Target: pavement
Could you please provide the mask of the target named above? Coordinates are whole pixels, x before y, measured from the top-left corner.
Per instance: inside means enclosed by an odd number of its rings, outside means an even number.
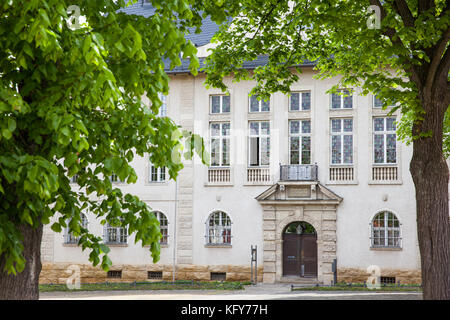
[[[374,292],[342,291],[291,291],[291,285],[287,283],[275,284],[270,284],[260,283],[256,285],[246,286],[244,290],[224,291],[226,290],[147,290],[125,291],[100,291],[66,292],[44,292],[40,294],[40,300],[422,300],[422,294],[418,292]]]

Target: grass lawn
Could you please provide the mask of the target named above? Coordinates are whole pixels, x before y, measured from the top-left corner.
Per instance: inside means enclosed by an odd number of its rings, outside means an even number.
[[[40,292],[49,292],[64,291],[68,292],[75,291],[106,291],[129,290],[240,290],[244,289],[244,285],[248,285],[252,282],[240,282],[198,281],[200,282],[178,280],[174,282],[169,281],[147,282],[125,283],[103,283],[81,284],[79,289],[70,289],[64,284],[43,284],[39,285]]]
[[[355,291],[378,292],[402,292],[406,291],[411,292],[421,292],[422,288],[418,285],[383,285],[379,288],[374,289],[364,286],[364,284],[351,284],[353,285],[345,284],[337,284],[334,286],[322,286],[300,287],[292,287],[292,291]]]

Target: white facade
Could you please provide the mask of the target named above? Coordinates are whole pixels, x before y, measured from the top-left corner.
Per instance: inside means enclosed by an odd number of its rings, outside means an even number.
[[[319,184],[342,199],[335,206],[334,235],[328,241],[334,242],[333,254],[337,260],[338,280],[353,280],[367,277],[367,268],[372,265],[380,266],[381,275],[416,282],[420,267],[419,250],[417,241],[414,186],[409,171],[412,148],[396,141],[396,164],[374,165],[374,142],[373,117],[387,117],[388,110],[373,107],[373,96],[361,96],[359,88],[354,88],[351,108],[331,109],[332,97],[326,93],[338,80],[314,80],[312,68],[305,68],[299,82],[292,86],[292,91],[310,92],[310,110],[289,111],[290,97],[281,93],[271,95],[269,112],[250,112],[249,93],[255,83],[249,82],[232,83],[228,78],[230,112],[211,114],[211,95],[225,95],[217,89],[206,89],[203,75],[194,76],[183,74],[171,75],[170,91],[167,97],[167,115],[184,128],[203,135],[209,149],[211,142],[210,123],[230,123],[228,153],[220,158],[229,157],[231,165],[207,168],[198,158],[186,163],[177,184],[173,181],[158,182],[151,182],[149,158],[136,158],[133,164],[139,179],[134,185],[116,184],[125,192],[137,195],[153,209],[164,213],[168,220],[168,244],[161,247],[161,259],[157,264],[165,267],[158,269],[152,266],[149,250],[134,244],[133,235],[129,237],[126,245],[111,246],[110,256],[115,266],[132,265],[147,266],[145,270],[162,270],[165,278],[171,278],[170,267],[176,262],[178,278],[189,278],[208,279],[210,272],[225,272],[228,278],[244,279],[250,271],[250,247],[257,244],[259,273],[264,282],[282,281],[283,277],[265,277],[271,261],[282,264],[283,254],[278,251],[272,255],[266,250],[269,246],[263,214],[263,206],[256,198],[280,180],[280,165],[290,165],[289,120],[310,120],[310,154],[306,150],[305,158],[310,157],[310,164],[317,164]],[[75,245],[64,244],[63,235],[48,231],[43,242],[43,258],[49,271],[56,264],[88,264],[88,255]],[[371,221],[380,210],[394,213],[400,223],[400,246],[373,248]],[[347,163],[341,159],[340,164],[332,165],[331,119],[352,119],[352,162],[347,153]],[[217,211],[225,212],[231,221],[231,243],[207,244],[207,222],[210,215]],[[270,129],[270,165],[248,169],[251,156],[263,163],[266,137],[259,140],[257,147],[251,147],[248,136],[250,122],[269,122]],[[103,227],[88,214],[89,230],[98,235],[103,235]],[[322,261],[319,255],[318,282],[329,283],[329,278],[321,277],[321,268],[330,268],[330,261]],[[299,204],[292,203],[292,211],[307,210],[308,205],[299,200]],[[281,246],[282,235],[275,235],[277,243]],[[259,152],[257,156],[252,154],[257,148]]]

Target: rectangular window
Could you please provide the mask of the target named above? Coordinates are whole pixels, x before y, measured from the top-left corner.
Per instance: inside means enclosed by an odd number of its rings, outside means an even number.
[[[349,118],[350,119],[331,119],[331,164],[353,164],[353,119]]]
[[[270,163],[270,122],[266,121],[261,121],[259,122],[249,122],[249,166],[268,166]]]
[[[153,279],[162,280],[163,276],[163,272],[161,271],[148,271],[147,274],[147,278],[149,279]]]
[[[122,278],[122,270],[111,270],[107,272],[107,278]]]
[[[290,111],[307,111],[311,109],[311,92],[309,91],[306,91],[302,92],[291,92],[289,108]]]
[[[222,123],[210,123],[210,142],[211,166],[230,166],[230,122],[224,122]]]
[[[289,123],[289,128],[290,164],[311,164],[311,120],[290,120]]]
[[[250,96],[250,112],[269,112],[270,110],[270,100],[265,101],[261,99],[262,100],[258,100],[258,96],[256,95],[252,95],[254,96]]]
[[[210,98],[210,113],[212,114],[229,113],[230,111],[230,96],[228,95],[211,95]]]
[[[158,117],[166,117],[167,115],[167,96],[162,94],[163,93],[158,93],[158,96],[162,103],[162,104],[159,109]]]
[[[394,117],[382,117],[378,118],[373,118],[373,140],[374,164],[396,164],[397,161],[396,156],[396,125]]]
[[[125,182],[121,180],[117,174],[113,174],[109,177],[111,182],[114,183]]]
[[[353,107],[353,99],[351,90],[347,89],[342,89],[338,90],[338,93],[332,93],[331,100],[331,108],[334,109],[352,109]]]
[[[374,95],[373,98],[373,108],[382,108],[383,106],[383,104],[381,100],[376,97],[378,96]]]
[[[149,182],[165,182],[166,180],[166,169],[164,166],[159,168],[154,166],[155,165],[150,164],[150,171],[149,178]]]

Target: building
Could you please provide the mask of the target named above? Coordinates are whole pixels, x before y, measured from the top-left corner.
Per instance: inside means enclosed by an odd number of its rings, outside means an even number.
[[[254,84],[250,81],[233,83],[231,78],[225,79],[230,91],[225,94],[217,89],[206,89],[204,85],[205,75],[191,76],[185,64],[170,71],[170,91],[161,110],[161,116],[167,115],[184,128],[200,134],[206,139],[211,156],[211,167],[203,166],[198,158],[186,163],[177,183],[169,180],[164,168],[153,168],[147,157],[135,159],[133,163],[139,178],[136,184],[127,185],[111,178],[124,192],[136,194],[157,212],[163,235],[160,262],[153,264],[148,249],[134,244],[133,236],[121,229],[101,226],[88,212],[85,220],[90,231],[103,237],[111,249],[110,256],[114,264],[109,274],[90,265],[87,252],[82,252],[70,234],[55,234],[49,227],[45,227],[42,248],[43,268],[40,279],[42,283],[64,283],[77,268],[83,282],[166,280],[179,279],[208,280],[251,280],[251,246],[257,246],[258,282],[314,282],[329,284],[335,281],[356,282],[370,281],[371,277],[381,277],[382,282],[420,283],[420,256],[417,236],[414,187],[409,170],[412,148],[396,140],[395,123],[400,114],[387,115],[391,109],[383,110],[375,96],[362,96],[360,88],[343,88],[347,96],[326,93],[339,79],[314,80],[313,64],[304,64],[300,81],[292,86],[291,96],[275,92],[267,102],[248,95]],[[209,21],[205,21],[203,33],[192,38],[202,55],[217,27]],[[129,13],[148,14],[148,4],[135,4]],[[264,62],[262,58],[245,66],[251,69]]]

